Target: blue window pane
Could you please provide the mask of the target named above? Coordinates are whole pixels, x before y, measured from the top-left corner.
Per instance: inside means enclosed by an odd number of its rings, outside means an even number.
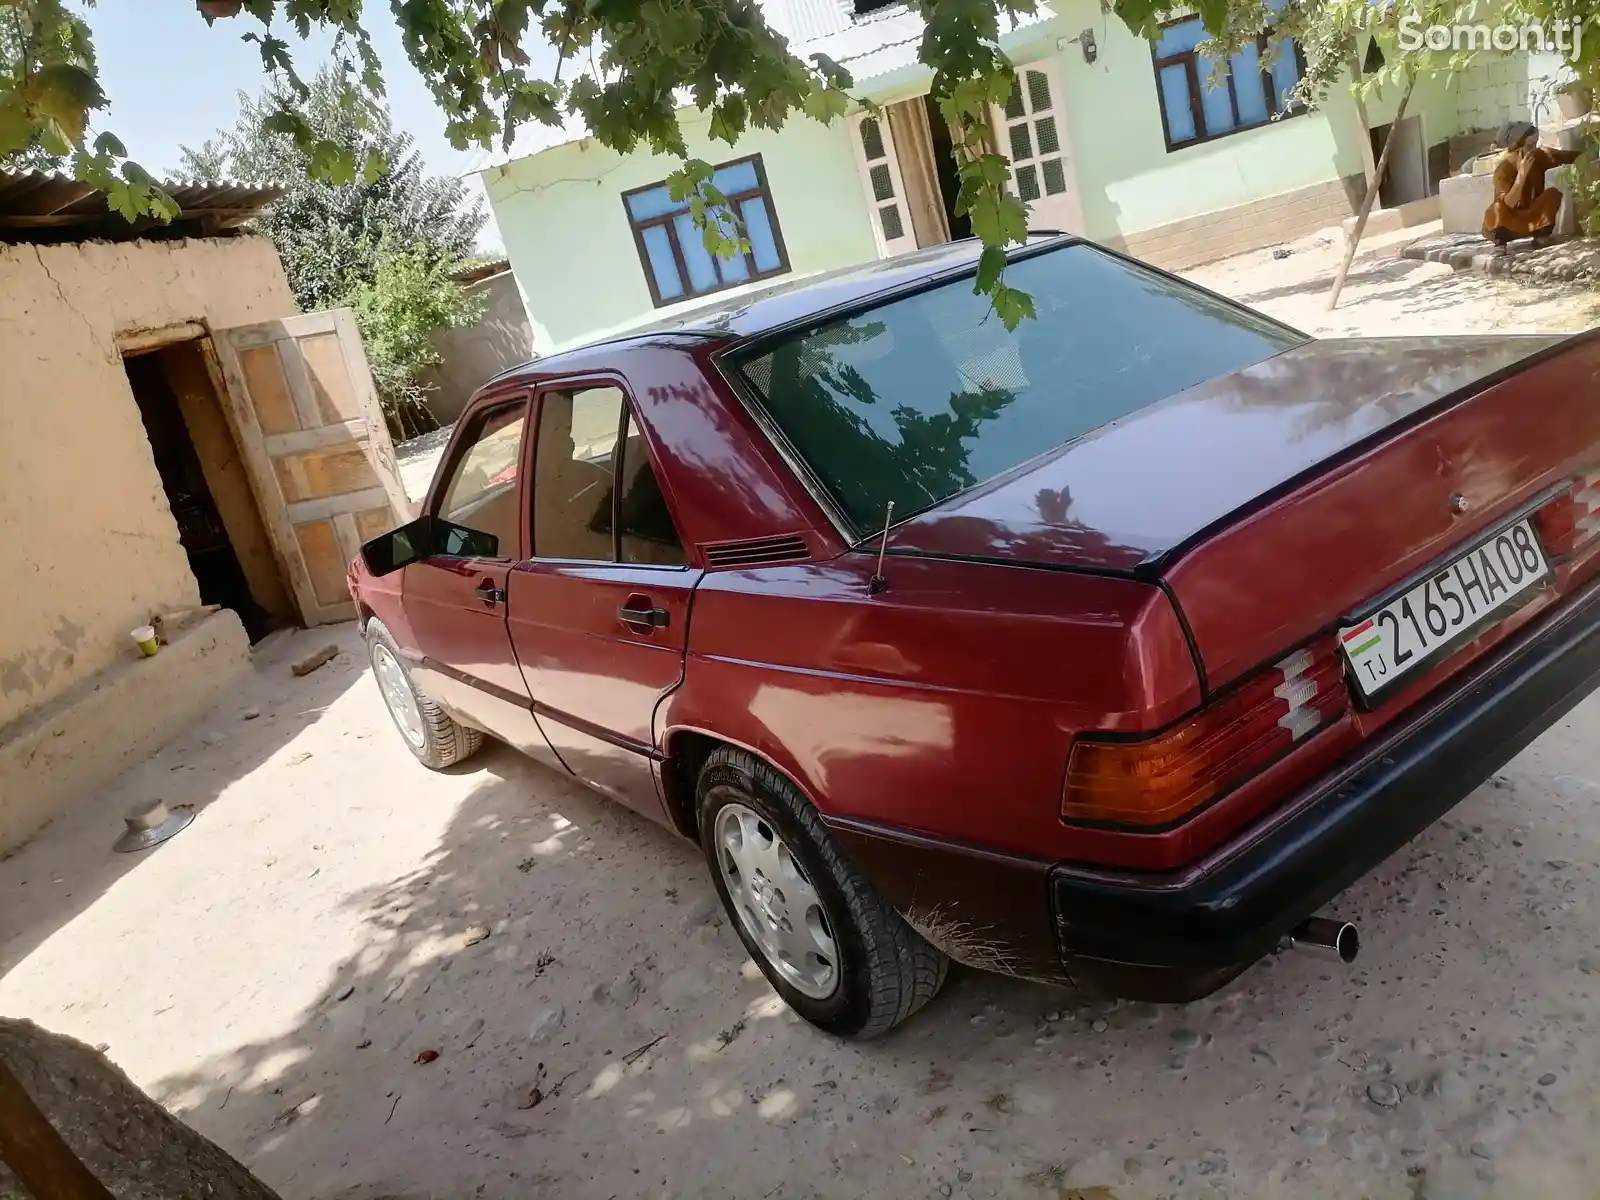
[[[719,284],[711,255],[705,250],[701,231],[695,227],[691,214],[685,213],[674,218],[674,224],[683,258],[689,274],[688,284],[690,293],[696,294],[713,289]]]
[[[750,277],[748,262],[743,255],[737,255],[731,258],[717,258],[716,264],[723,283],[728,284],[747,281]]]
[[[746,233],[757,270],[761,272],[776,270],[782,265],[765,199],[754,197],[743,202],[740,211],[746,226]]]
[[[1156,44],[1155,54],[1158,59],[1195,49],[1206,36],[1200,18],[1194,17],[1165,28]]]
[[[1186,70],[1181,63],[1162,68],[1160,73],[1161,99],[1168,124],[1170,139],[1175,145],[1192,140],[1197,136],[1191,107]]]
[[[643,220],[686,208],[688,204],[673,202],[666,185],[628,196],[626,199],[630,214],[635,220]]]
[[[1226,81],[1218,81],[1218,86],[1212,87],[1212,81],[1215,74],[1211,61],[1202,57],[1196,60],[1196,65],[1200,86],[1206,134],[1212,136],[1235,129],[1235,121]]]
[[[1237,104],[1239,120],[1242,125],[1265,123],[1271,115],[1262,81],[1260,56],[1257,46],[1251,45],[1229,60]]]
[[[725,195],[751,190],[759,186],[754,162],[746,161],[717,170],[712,177],[712,184]]]
[[[665,227],[658,225],[642,230],[642,236],[650,266],[661,300],[668,300],[682,295],[683,288],[671,250],[669,236]]]
[[[1277,44],[1271,70],[1277,108],[1280,113],[1289,107],[1288,95],[1300,80],[1299,66],[1292,44],[1286,39]]]

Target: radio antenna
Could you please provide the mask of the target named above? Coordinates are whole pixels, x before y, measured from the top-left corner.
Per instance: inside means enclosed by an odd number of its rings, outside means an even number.
[[[883,574],[883,565],[886,548],[887,539],[892,522],[892,516],[894,508],[894,501],[887,502],[884,525],[881,536],[876,570],[869,583],[869,595],[876,595],[887,589],[888,583]]]

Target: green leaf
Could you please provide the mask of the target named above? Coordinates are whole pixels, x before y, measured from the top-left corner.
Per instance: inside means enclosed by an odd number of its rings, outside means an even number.
[[[1008,330],[1014,331],[1020,324],[1022,320],[1036,316],[1035,308],[1031,295],[1008,286],[1002,283],[997,283],[991,295],[991,303],[994,312]]]
[[[826,124],[837,118],[842,117],[848,109],[849,99],[845,93],[835,88],[814,87],[805,97],[803,103],[803,110],[807,115],[820,122]]]
[[[122,142],[109,132],[103,132],[95,139],[94,148],[97,153],[115,158],[126,158],[127,152]]]
[[[1001,247],[990,245],[984,248],[979,260],[974,291],[980,293],[989,292],[999,281],[1006,265],[1007,260],[1005,251]]]
[[[118,213],[127,221],[132,222],[138,214],[138,207],[133,187],[125,181],[113,179],[106,189],[106,198],[109,209]]]
[[[737,93],[726,97],[712,108],[709,136],[733,145],[745,130],[747,119],[747,107],[743,96]]]
[[[361,180],[363,184],[368,185],[374,183],[385,174],[387,167],[386,159],[382,151],[376,147],[372,147],[367,151],[361,174]]]
[[[0,104],[0,157],[24,148],[30,143],[33,133],[33,124],[24,108],[16,99],[11,98]]]
[[[37,133],[40,145],[52,155],[63,156],[71,153],[73,148],[72,140],[68,134],[57,122],[47,119],[38,126]]]
[[[688,199],[704,185],[709,184],[713,171],[711,165],[703,160],[692,159],[685,162],[681,168],[668,176],[666,181],[671,199],[678,203]]]
[[[849,71],[844,68],[827,55],[818,53],[811,55],[811,60],[830,88],[841,90],[846,90],[853,86],[853,79]]]
[[[311,151],[308,171],[311,177],[338,186],[348,185],[356,180],[356,164],[354,154],[347,148],[327,139],[323,139],[316,142]]]

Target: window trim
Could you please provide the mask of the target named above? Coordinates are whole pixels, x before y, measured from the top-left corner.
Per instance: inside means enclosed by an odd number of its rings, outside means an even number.
[[[1227,77],[1227,92],[1236,123],[1231,129],[1213,134],[1199,132],[1206,128],[1204,116],[1204,86],[1199,82],[1197,61],[1200,51],[1194,49],[1157,57],[1157,40],[1151,40],[1150,46],[1157,105],[1167,152],[1172,153],[1264,127],[1310,113],[1306,105],[1292,106],[1280,113],[1276,106],[1276,90],[1269,65],[1264,65],[1260,72],[1268,115],[1267,120],[1244,124],[1240,123],[1234,71],[1230,70]],[[1191,115],[1197,131],[1197,137],[1173,143],[1161,75],[1163,68],[1182,65],[1185,72]],[[1307,69],[1303,48],[1295,38],[1289,38],[1299,73],[1303,77]],[[1273,38],[1270,29],[1257,36],[1257,47],[1260,60],[1265,64],[1267,47]],[[1161,22],[1160,29],[1165,30],[1200,18],[1191,14]]]
[[[713,172],[749,163],[753,165],[757,181],[755,188],[724,195],[740,220],[744,221],[742,202],[758,195],[766,200],[769,222],[779,260],[777,268],[762,272],[757,270],[752,251],[743,255],[749,274],[746,279],[724,283],[703,291],[689,292],[689,273],[675,226],[676,212],[641,220],[634,218],[628,203],[630,197],[663,188],[667,181],[662,180],[621,192],[621,201],[654,307],[659,308],[692,301],[788,273],[792,268],[781,228],[774,196],[759,152],[713,165]],[[665,228],[674,263],[685,286],[683,294],[663,300],[644,240],[644,231],[658,226]]]
[[[491,414],[519,406],[522,410],[523,427],[517,453],[519,487],[530,449],[530,429],[533,423],[530,391],[498,396],[466,411],[459,422],[460,436],[453,439],[448,448],[443,470],[438,472],[425,502],[425,515],[438,518],[455,473],[469,449],[477,443],[477,439],[467,440],[475,423]],[[523,548],[528,544],[529,533],[519,520],[517,533],[518,543],[511,554],[503,553],[493,558],[474,556],[429,555],[428,558],[444,558],[454,561],[475,561],[499,563],[514,563],[521,560]]]
[[[685,539],[669,486],[665,484],[649,443],[651,439],[638,415],[638,406],[626,381],[616,374],[597,373],[543,381],[532,395],[534,410],[531,433],[526,434],[529,484],[525,505],[527,530],[523,562],[633,570],[686,571],[694,567],[698,548]],[[616,471],[613,467],[612,506],[612,560],[537,555],[535,536],[535,494],[538,484],[539,427],[543,419],[545,397],[552,393],[571,393],[605,387],[617,388],[622,397],[617,433],[617,452],[622,453],[625,443],[624,436],[630,419],[639,430],[647,458],[655,475],[665,504],[684,551],[685,563],[678,564],[628,563],[620,559],[620,512],[621,496]]]

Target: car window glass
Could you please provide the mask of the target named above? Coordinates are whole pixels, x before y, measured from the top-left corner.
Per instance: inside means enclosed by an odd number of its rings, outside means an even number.
[[[520,403],[490,410],[475,416],[466,436],[465,447],[453,469],[436,513],[449,522],[492,535],[498,541],[501,556],[513,556],[518,542],[517,484],[522,436],[526,418],[526,407]]]
[[[612,515],[614,474],[618,434],[624,402],[622,391],[611,386],[571,392],[550,392],[541,397],[534,471],[533,553],[536,557],[613,561]]]
[[[989,296],[974,293],[970,275],[791,333],[740,363],[746,379],[756,388],[771,418],[860,532],[882,525],[890,501],[899,520],[994,478],[1037,455],[1138,412],[1196,384],[1256,363],[1304,341],[1304,337],[1248,309],[1092,247],[1071,244],[1008,265],[1007,284],[1030,293],[1037,315],[1010,329],[991,314]]]
[[[687,557],[662,493],[642,437],[630,413],[621,458],[620,475],[622,482],[618,515],[620,558],[623,563],[682,565],[687,562]]]

